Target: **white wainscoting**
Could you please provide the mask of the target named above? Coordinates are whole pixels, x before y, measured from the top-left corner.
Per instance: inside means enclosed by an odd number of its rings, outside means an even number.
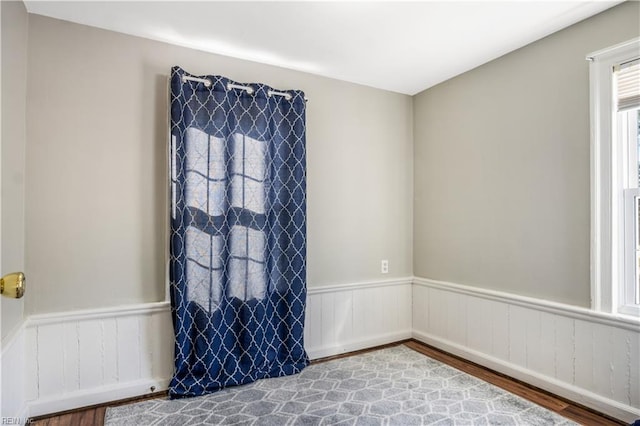
[[[27,406],[25,402],[25,381],[24,379],[26,367],[24,358],[25,348],[25,325],[23,322],[16,330],[5,338],[2,343],[2,351],[0,354],[0,368],[2,372],[1,382],[2,392],[2,399],[0,399],[0,417],[16,420],[22,420],[22,424],[27,415]]]
[[[421,341],[590,407],[619,419],[631,422],[640,417],[640,323],[635,319],[626,319],[571,306],[494,291],[419,278],[415,278],[413,288],[413,337]]]
[[[412,337],[624,420],[640,417],[640,325],[632,319],[625,320],[579,308],[452,284],[419,279],[407,279],[367,282],[308,289],[305,340],[308,353],[314,359],[397,341]],[[30,417],[129,397],[166,389],[173,369],[173,333],[168,302],[123,307],[32,316],[4,348],[2,354],[3,375],[2,379],[3,407],[8,407],[7,415],[22,417],[26,406]]]
[[[173,330],[168,302],[161,302],[113,308],[58,313],[33,316],[28,319],[25,334],[25,355],[27,365],[32,366],[27,371],[25,391],[30,416],[36,416],[149,393],[153,391],[166,389],[172,372],[173,346]]]
[[[29,416],[36,416],[145,394],[166,389],[173,370],[173,329],[168,302],[161,302],[104,309],[57,313],[32,316],[28,319],[21,338],[24,357],[27,366],[24,391]],[[308,289],[305,343],[310,357],[314,359],[392,342],[411,337],[411,278],[369,282]]]
[[[412,334],[411,320],[411,278],[404,279],[359,283],[315,288],[309,289],[305,322],[305,345],[310,358],[314,359],[357,350],[410,338]]]

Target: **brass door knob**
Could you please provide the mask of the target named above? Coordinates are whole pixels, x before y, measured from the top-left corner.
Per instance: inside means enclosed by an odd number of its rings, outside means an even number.
[[[25,290],[25,277],[24,273],[20,272],[14,272],[6,275],[0,279],[0,294],[7,297],[14,298],[19,298],[23,297]]]

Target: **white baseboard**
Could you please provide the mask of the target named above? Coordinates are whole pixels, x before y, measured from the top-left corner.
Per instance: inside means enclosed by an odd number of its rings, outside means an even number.
[[[415,339],[491,369],[568,399],[575,402],[579,403],[616,418],[630,422],[640,417],[640,410],[634,408],[577,387],[540,374],[482,353],[425,333],[414,332],[413,336]]]
[[[114,401],[143,395],[168,389],[169,379],[144,379],[125,383],[98,387],[59,395],[50,396],[29,402],[28,412],[31,417],[49,414],[77,408],[85,407],[110,401]]]
[[[640,323],[628,318],[621,319],[608,315],[591,313],[585,309],[460,285],[416,278],[413,290],[413,335],[416,339],[561,396],[622,420],[630,422],[640,417],[640,380],[639,376],[640,354]]]
[[[365,349],[409,339],[412,337],[412,333],[410,329],[406,329],[408,330],[384,334],[368,339],[363,339],[349,342],[344,344],[324,347],[317,349],[313,349],[307,350],[308,356],[312,360]]]

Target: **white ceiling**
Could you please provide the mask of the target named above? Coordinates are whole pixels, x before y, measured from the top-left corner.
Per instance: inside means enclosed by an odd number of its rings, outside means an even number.
[[[307,72],[392,91],[412,95],[613,6],[622,1],[511,1],[346,2],[196,2],[176,1],[166,2],[24,1],[29,12],[220,54]]]

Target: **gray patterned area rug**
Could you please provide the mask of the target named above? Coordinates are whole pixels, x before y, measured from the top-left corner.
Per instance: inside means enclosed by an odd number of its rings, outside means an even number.
[[[105,420],[106,425],[268,425],[514,425],[576,425],[572,421],[499,388],[403,346],[398,346],[312,365],[297,375],[261,380],[251,384],[229,388],[205,396],[178,400],[158,399],[107,409]]]

